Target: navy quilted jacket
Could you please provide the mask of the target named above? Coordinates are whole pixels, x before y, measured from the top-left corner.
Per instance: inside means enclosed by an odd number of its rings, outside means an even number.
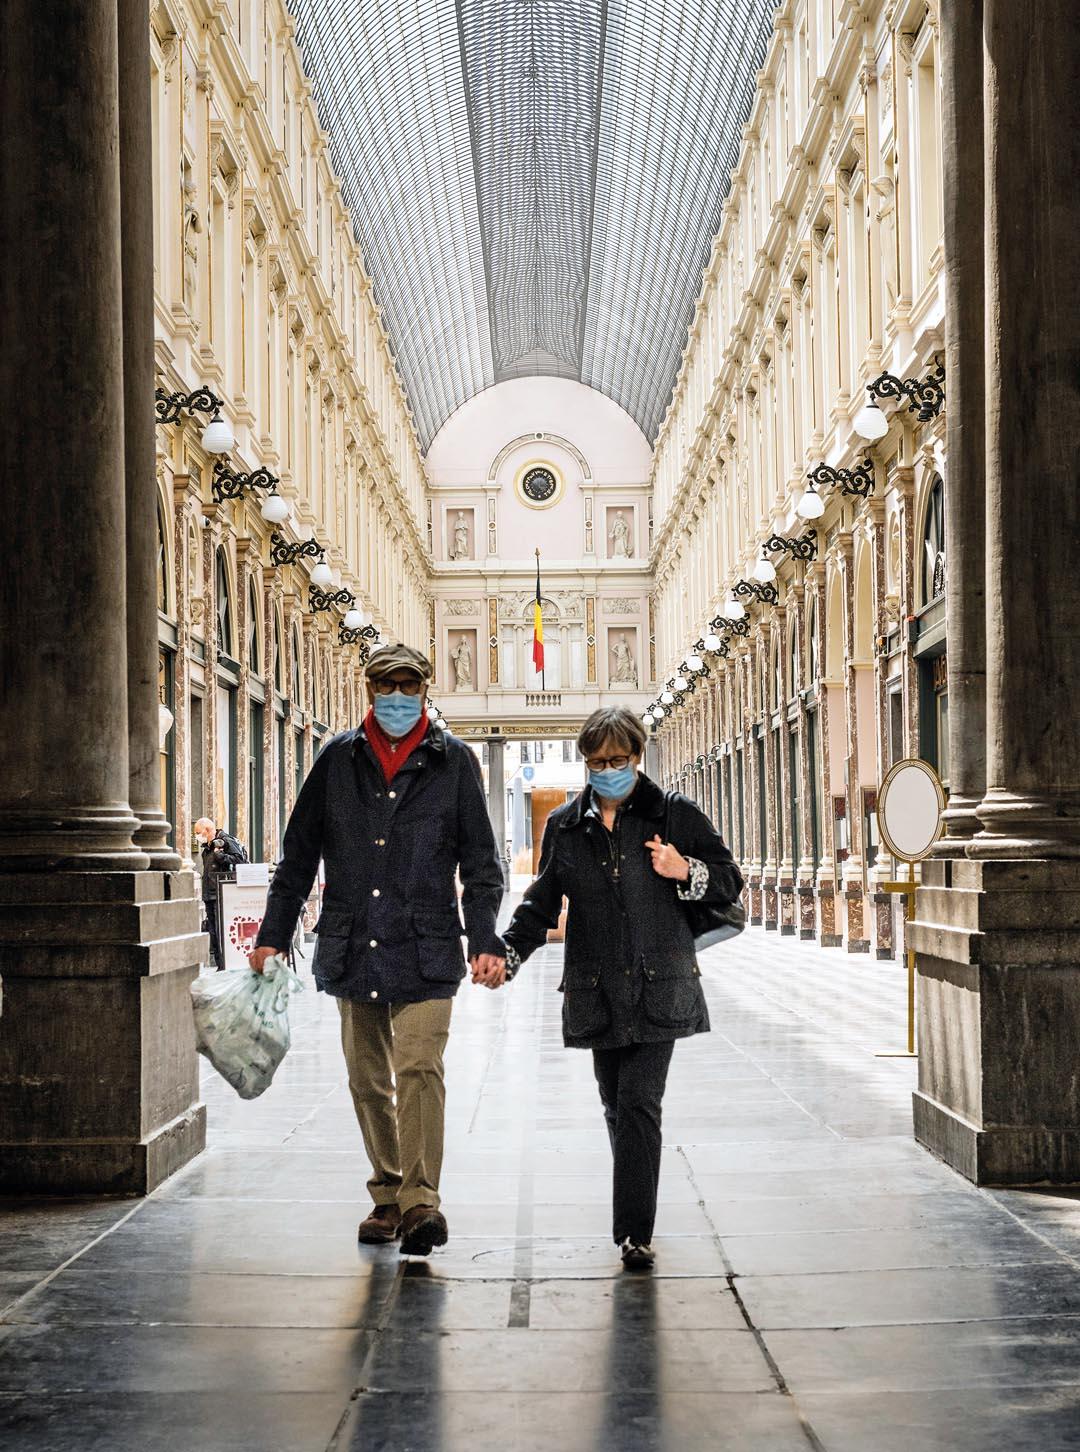
[[[504,952],[494,927],[505,887],[476,756],[463,742],[433,727],[388,786],[362,727],[332,738],[316,760],[295,804],[284,838],[282,859],[275,872],[257,945],[283,948],[288,944],[322,858],[326,881],[313,973],[319,988],[337,997],[393,1003],[452,997],[466,971],[461,938],[467,935],[469,954]],[[455,872],[461,876],[463,928],[456,891]]]

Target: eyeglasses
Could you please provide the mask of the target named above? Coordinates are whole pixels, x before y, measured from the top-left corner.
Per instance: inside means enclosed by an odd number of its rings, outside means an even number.
[[[400,691],[408,696],[417,696],[422,691],[424,683],[417,677],[410,675],[407,679],[396,679],[384,677],[369,682],[373,691],[378,695],[387,695]]]
[[[589,771],[598,772],[608,768],[615,770],[620,770],[626,767],[633,759],[628,755],[618,755],[605,758],[585,758],[585,765]]]

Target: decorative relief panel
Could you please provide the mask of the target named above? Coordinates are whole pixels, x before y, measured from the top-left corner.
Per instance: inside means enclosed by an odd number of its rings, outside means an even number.
[[[602,610],[605,615],[639,615],[641,608],[640,599],[624,597],[606,597],[602,603]]]
[[[453,617],[472,617],[481,613],[481,604],[479,600],[459,598],[450,598],[442,602],[445,615]]]

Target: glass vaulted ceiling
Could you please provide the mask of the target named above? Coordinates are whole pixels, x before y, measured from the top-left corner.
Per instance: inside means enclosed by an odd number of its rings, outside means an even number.
[[[334,159],[425,447],[451,412],[475,392],[509,378],[540,373],[575,378],[610,395],[653,441],[669,400],[694,304],[772,26],[772,0],[378,0],[289,0]]]

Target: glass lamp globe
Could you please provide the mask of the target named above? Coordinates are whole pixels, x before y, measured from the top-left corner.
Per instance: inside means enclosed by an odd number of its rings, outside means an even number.
[[[660,700],[663,705],[668,705],[672,704],[674,700],[674,694],[670,691],[666,690],[660,695]]]
[[[447,723],[441,715],[436,718],[435,724],[438,729],[443,730],[447,730]]]
[[[694,654],[687,657],[687,666],[693,672],[699,672],[703,667],[703,662],[700,656]]]
[[[726,619],[736,621],[742,619],[745,614],[744,608],[741,602],[733,595],[725,602],[722,613]]]
[[[364,622],[362,613],[354,607],[345,613],[343,621],[344,628],[351,630],[356,630],[361,628]]]
[[[650,711],[646,711],[641,717],[643,724],[650,727],[653,723],[654,717]]]
[[[710,633],[704,637],[704,644],[707,651],[714,652],[718,652],[721,648],[722,643],[720,637],[714,633]]]
[[[807,489],[797,505],[797,512],[803,519],[814,519],[819,518],[823,515],[825,508],[824,503],[814,489]]]
[[[324,561],[320,561],[311,572],[311,583],[323,590],[333,584],[333,573],[329,565]]]
[[[687,688],[687,682],[682,675],[678,675],[674,680],[673,685],[675,692],[684,692]]]
[[[885,437],[889,430],[889,423],[882,411],[873,401],[869,401],[860,410],[851,423],[855,431],[861,438],[870,441],[875,441]]]
[[[216,454],[222,454],[227,453],[233,448],[235,441],[233,433],[229,425],[223,418],[213,418],[204,430],[201,439],[202,446],[207,453]]]
[[[290,507],[287,501],[279,495],[269,493],[262,503],[260,513],[265,521],[276,524],[284,523],[289,517]]]
[[[776,569],[768,558],[763,556],[756,564],[752,577],[759,583],[773,583],[776,579]]]
[[[429,704],[426,710],[426,714],[429,720],[434,721],[437,719],[439,713],[437,708],[433,704]]]

